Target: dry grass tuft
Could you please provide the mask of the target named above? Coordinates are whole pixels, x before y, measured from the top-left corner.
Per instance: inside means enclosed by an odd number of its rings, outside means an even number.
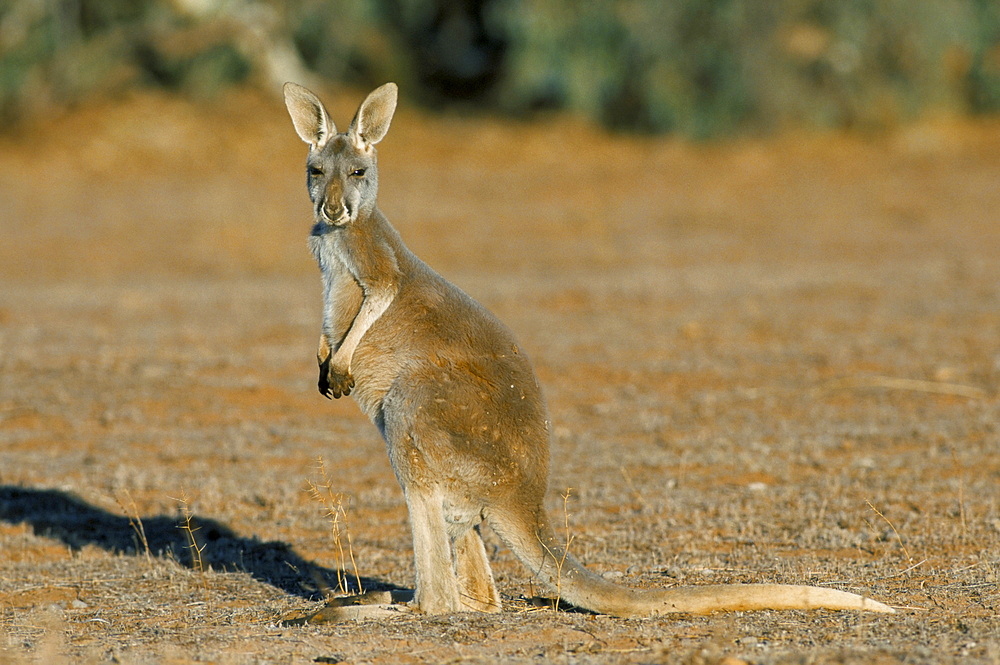
[[[342,594],[357,593],[363,595],[364,591],[354,554],[345,505],[345,494],[333,490],[333,481],[328,473],[323,456],[318,456],[316,464],[316,470],[319,476],[318,481],[307,480],[307,490],[310,496],[325,508],[337,554],[337,593]],[[355,579],[356,589],[351,591],[346,573],[348,560]],[[330,596],[323,580],[316,580],[324,594]],[[344,544],[345,539],[347,544],[347,550],[345,555]]]
[[[147,562],[152,566],[152,554],[143,523],[136,504],[128,489],[123,489],[114,496],[116,502],[126,516],[138,539],[138,544],[142,546],[142,550]]]

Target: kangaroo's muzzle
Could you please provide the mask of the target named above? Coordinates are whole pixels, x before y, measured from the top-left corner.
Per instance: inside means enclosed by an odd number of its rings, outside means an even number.
[[[322,221],[330,225],[337,226],[342,226],[349,222],[352,216],[352,212],[349,206],[346,202],[328,198],[321,202],[318,208],[318,215]]]

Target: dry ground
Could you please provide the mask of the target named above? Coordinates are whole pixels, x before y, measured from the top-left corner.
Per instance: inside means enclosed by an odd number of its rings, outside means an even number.
[[[284,626],[281,618],[318,604],[352,554],[366,588],[407,587],[413,575],[405,508],[375,430],[348,399],[329,403],[316,392],[313,354],[319,321],[319,281],[304,242],[310,223],[303,182],[303,150],[279,102],[234,94],[208,108],[148,95],[35,123],[0,146],[0,662],[357,663],[1000,663],[1000,123],[928,123],[880,137],[793,137],[710,146],[606,136],[564,119],[529,127],[492,120],[425,117],[409,108],[404,104],[382,149],[382,206],[414,250],[506,320],[532,356],[548,395],[555,430],[550,509],[567,518],[573,551],[594,569],[636,587],[745,581],[804,582],[860,591],[903,608],[894,617],[830,612],[784,612],[628,620],[531,608],[522,598],[540,591],[494,537],[495,569],[509,608],[499,616],[405,617],[391,624]],[[319,457],[344,508],[337,526],[306,488],[322,480]],[[336,119],[345,124],[360,95],[337,94]],[[199,551],[191,549],[185,512]]]

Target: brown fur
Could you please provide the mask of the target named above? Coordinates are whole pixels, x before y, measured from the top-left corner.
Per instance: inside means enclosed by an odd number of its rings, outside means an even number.
[[[727,585],[659,590],[639,590],[617,586],[583,568],[556,537],[542,506],[547,488],[550,428],[545,403],[532,368],[510,331],[496,317],[413,255],[376,205],[377,167],[375,145],[386,135],[396,104],[396,86],[390,82],[366,97],[346,133],[338,133],[321,101],[305,88],[291,83],[285,85],[286,103],[298,135],[310,145],[308,185],[316,220],[309,243],[323,274],[325,306],[319,352],[319,390],[330,398],[351,394],[383,434],[395,474],[403,490],[410,516],[417,576],[414,603],[422,612],[500,611],[500,602],[477,526],[485,520],[534,575],[571,604],[597,612],[626,616],[681,612],[705,613],[722,610],[831,608],[892,612],[890,607],[856,595],[825,588],[783,585]],[[373,616],[369,607],[337,615],[345,617]]]

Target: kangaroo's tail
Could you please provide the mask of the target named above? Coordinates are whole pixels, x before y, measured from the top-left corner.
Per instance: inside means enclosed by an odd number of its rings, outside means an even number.
[[[588,570],[570,554],[557,538],[543,510],[539,508],[534,514],[520,516],[508,513],[487,514],[487,519],[493,529],[527,567],[561,600],[578,607],[599,613],[625,617],[675,613],[707,614],[718,611],[813,609],[856,610],[893,613],[892,607],[862,596],[829,588],[795,585],[753,584],[712,585],[663,589],[634,589],[614,584]]]

